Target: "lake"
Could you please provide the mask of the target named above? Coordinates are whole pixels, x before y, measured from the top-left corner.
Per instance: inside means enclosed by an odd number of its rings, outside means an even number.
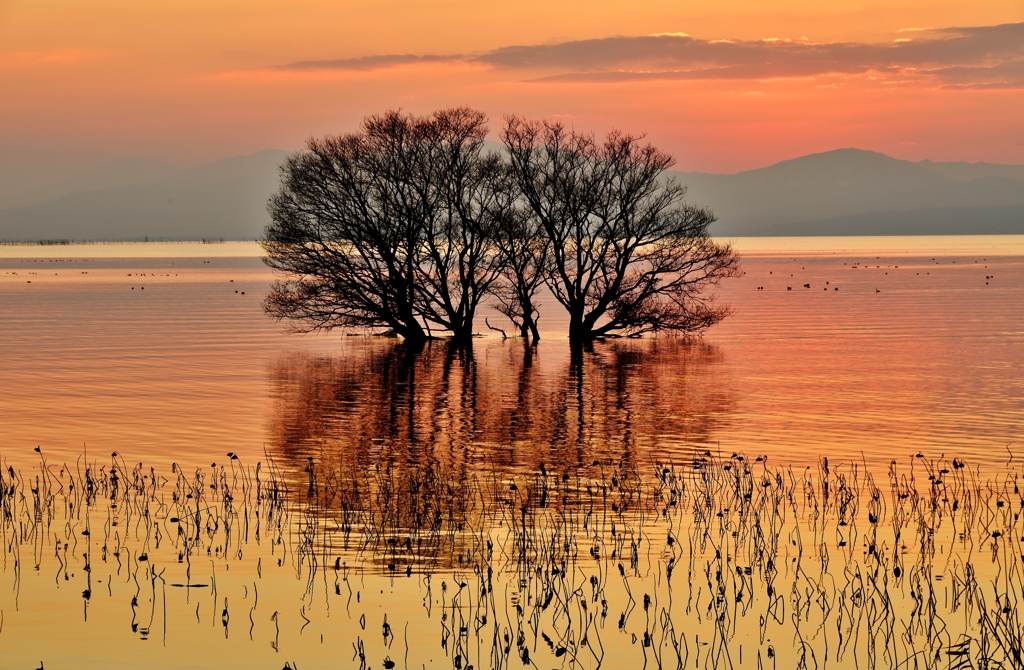
[[[1024,475],[1024,237],[973,237],[737,239],[744,274],[721,285],[720,297],[735,313],[700,338],[598,341],[579,364],[569,359],[565,320],[550,300],[541,305],[542,341],[534,348],[485,327],[507,328],[492,310],[480,315],[471,353],[437,341],[413,356],[396,340],[358,333],[290,334],[260,311],[271,279],[253,243],[0,246],[0,456],[4,463],[4,595],[0,596],[0,647],[13,668],[36,663],[214,667],[244,659],[249,667],[638,667],[895,667],[913,658],[923,667],[949,667],[963,659],[1019,660],[1021,622],[1012,613],[1022,594],[1018,478]],[[58,651],[45,643],[57,628],[66,641]]]

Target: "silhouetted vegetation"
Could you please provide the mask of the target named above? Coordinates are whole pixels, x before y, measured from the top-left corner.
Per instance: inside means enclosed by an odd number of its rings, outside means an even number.
[[[306,151],[290,157],[282,169],[282,186],[268,204],[272,219],[263,241],[267,263],[282,275],[264,304],[270,315],[289,319],[296,330],[360,327],[389,330],[418,345],[436,329],[465,344],[472,336],[477,309],[488,294],[524,337],[539,338],[537,293],[544,284],[570,315],[569,341],[580,344],[607,335],[667,331],[697,334],[726,316],[727,309],[714,305],[712,291],[720,280],[736,273],[737,259],[731,248],[708,238],[712,212],[684,201],[686,188],[663,176],[673,159],[636,137],[612,131],[604,142],[553,123],[536,123],[509,116],[501,136],[505,151],[484,151],[485,116],[469,108],[454,108],[419,117],[393,112],[366,118],[359,133],[309,140]]]
[[[290,157],[282,169],[282,188],[269,203],[272,222],[263,241],[268,265],[285,274],[266,299],[266,310],[275,317],[291,319],[295,329],[310,330],[346,326],[387,328],[414,344],[424,342],[431,323],[452,333],[459,341],[471,338],[474,315],[486,291],[502,270],[492,242],[494,178],[500,167],[496,158],[481,153],[485,131],[483,115],[467,108],[440,111],[429,117],[418,118],[393,112],[365,119],[360,134],[309,140],[307,151]]]
[[[428,657],[453,668],[580,667],[821,668],[833,663],[866,668],[1018,668],[1023,663],[1021,512],[1020,467],[989,477],[958,459],[913,457],[908,464],[891,463],[881,481],[863,464],[837,465],[824,458],[806,469],[771,465],[768,458],[694,451],[679,462],[636,466],[605,459],[582,466],[459,472],[437,463],[380,463],[355,469],[308,457],[293,465],[243,463],[230,453],[225,463],[189,472],[176,465],[166,474],[111,454],[110,460],[51,465],[41,453],[37,472],[0,471],[0,518],[5,566],[17,598],[23,569],[56,571],[56,587],[72,579],[81,584],[85,617],[100,583],[106,597],[124,597],[124,616],[140,638],[168,632],[167,617],[192,594],[210,594],[225,638],[233,626],[281,651],[281,629],[328,625],[332,603],[347,614],[333,619],[352,639],[327,639],[365,668],[396,656],[417,667]],[[290,579],[295,583],[292,612],[261,605],[261,593],[282,592]],[[440,647],[409,646],[410,623],[435,626],[435,637],[414,629],[416,640],[434,639]],[[423,601],[410,608],[409,590]]]
[[[655,331],[700,332],[721,320],[728,311],[712,304],[707,290],[736,271],[737,259],[730,247],[710,240],[707,227],[715,220],[710,210],[684,202],[686,188],[662,176],[673,160],[638,137],[612,131],[601,144],[591,135],[572,131],[557,123],[531,122],[511,116],[501,136],[510,156],[510,166],[519,194],[550,244],[551,266],[545,278],[555,298],[569,312],[569,340],[583,342],[611,333],[622,332],[635,335]]]

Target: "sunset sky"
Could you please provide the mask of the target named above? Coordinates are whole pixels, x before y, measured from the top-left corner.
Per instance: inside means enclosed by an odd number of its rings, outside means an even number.
[[[487,111],[495,128],[506,113],[560,118],[578,128],[600,131],[613,127],[644,133],[677,158],[679,169],[725,172],[754,168],[808,153],[850,146],[880,151],[900,158],[1024,163],[1024,3],[1018,0],[966,3],[959,0],[912,0],[762,3],[745,0],[673,2],[450,2],[153,0],[143,1],[0,0],[0,197],[101,164],[131,157],[191,165],[268,148],[298,149],[307,136],[354,129],[362,116],[397,106],[419,114],[444,105],[469,104]]]

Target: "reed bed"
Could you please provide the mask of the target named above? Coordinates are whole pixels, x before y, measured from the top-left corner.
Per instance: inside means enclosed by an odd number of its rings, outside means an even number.
[[[249,605],[248,623],[271,616],[276,631],[285,615],[307,625],[335,602],[360,627],[338,634],[339,647],[352,649],[352,667],[422,667],[424,648],[408,642],[410,634],[433,640],[432,664],[455,668],[567,667],[736,668],[1024,668],[1024,626],[1017,607],[1024,600],[1021,465],[1011,462],[998,473],[985,473],[958,459],[916,457],[889,465],[878,478],[864,463],[831,464],[826,458],[803,469],[770,464],[768,458],[695,451],[682,462],[644,465],[605,461],[569,471],[542,465],[538,471],[458,470],[439,463],[387,463],[359,470],[313,459],[247,463],[230,453],[224,462],[188,471],[175,464],[165,474],[113,454],[109,459],[53,464],[41,452],[35,468],[0,471],[0,520],[5,575],[16,595],[24,570],[55,570],[59,582],[80,564],[84,572],[83,601],[87,617],[97,566],[134,580],[138,590],[131,607],[133,631],[145,636],[161,625],[156,592],[210,590],[216,603],[229,589],[218,565],[256,576],[251,588],[259,589],[267,559],[280,569],[274,578],[294,593],[295,612],[259,612],[258,598]],[[374,597],[382,583],[401,587],[402,598]],[[366,621],[383,601],[385,614],[377,633]],[[223,596],[224,635],[231,617],[227,595]]]

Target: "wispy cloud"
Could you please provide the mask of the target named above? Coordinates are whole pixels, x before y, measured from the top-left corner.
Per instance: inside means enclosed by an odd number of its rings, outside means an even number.
[[[388,54],[346,59],[330,60],[315,60],[299,61],[278,66],[274,69],[297,71],[328,70],[357,71],[366,71],[390,68],[407,65],[444,63],[449,62],[462,62],[468,59],[457,55]]]
[[[680,32],[571,41],[553,44],[508,46],[477,55],[431,55],[397,54],[328,61],[305,61],[279,66],[281,70],[339,70],[364,71],[418,64],[464,63],[482,65],[536,82],[614,83],[631,81],[731,79],[750,80],[821,77],[831,75],[872,75],[891,82],[919,81],[946,88],[1024,88],[1024,23],[961,28],[910,28],[900,31],[901,37],[888,43],[832,42],[828,43],[772,38],[761,40],[703,40]]]

